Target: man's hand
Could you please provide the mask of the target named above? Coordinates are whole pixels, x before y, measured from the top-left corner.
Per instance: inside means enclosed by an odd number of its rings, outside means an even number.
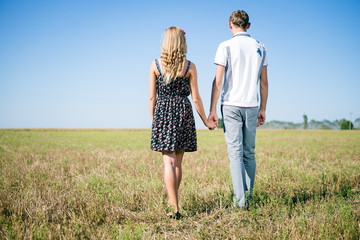
[[[266,119],[265,110],[259,110],[258,118],[257,127],[258,127],[264,124]]]
[[[208,117],[208,121],[216,123],[215,124],[217,128],[218,125],[218,117],[216,112],[210,112],[209,116]],[[210,130],[212,130],[211,128]]]
[[[207,120],[206,126],[207,126],[209,130],[214,130],[217,126],[216,122],[210,121],[212,120]]]

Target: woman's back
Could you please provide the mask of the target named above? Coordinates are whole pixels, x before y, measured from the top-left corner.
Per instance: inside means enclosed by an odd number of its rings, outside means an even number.
[[[190,77],[188,76],[188,72],[191,62],[187,60],[186,68],[183,69],[185,69],[184,73],[181,73],[180,77],[177,77],[172,80],[168,83],[167,84],[165,78],[162,73],[160,65],[158,60],[155,60],[157,65],[157,68],[160,74],[156,76],[156,90],[158,97],[169,96],[178,96],[185,97],[189,96],[191,92],[190,89]]]

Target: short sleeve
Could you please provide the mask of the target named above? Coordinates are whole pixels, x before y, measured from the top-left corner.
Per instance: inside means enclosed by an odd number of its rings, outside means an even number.
[[[263,55],[264,59],[263,62],[263,66],[267,66],[268,64],[267,57],[267,53],[265,45],[263,43]]]
[[[223,43],[221,43],[218,47],[214,61],[215,64],[221,65],[225,67],[227,62],[227,58],[225,48]]]

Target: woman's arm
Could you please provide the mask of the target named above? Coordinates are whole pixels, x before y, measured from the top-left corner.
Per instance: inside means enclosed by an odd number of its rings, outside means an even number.
[[[149,111],[150,109],[151,122],[153,122],[154,112],[156,100],[156,76],[155,71],[156,67],[155,62],[154,60],[151,65],[149,76]]]
[[[190,86],[193,104],[194,104],[195,108],[203,122],[205,126],[206,126],[210,129],[212,129],[216,128],[216,126],[215,122],[212,122],[207,120],[203,106],[202,100],[199,93],[198,88],[197,77],[197,73],[195,64],[192,63],[191,62],[189,71],[191,75],[190,76]]]

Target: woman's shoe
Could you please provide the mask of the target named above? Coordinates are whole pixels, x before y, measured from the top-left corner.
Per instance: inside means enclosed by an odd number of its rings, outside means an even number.
[[[181,218],[182,216],[178,210],[174,215],[173,212],[173,208],[170,206],[168,206],[166,211],[167,213],[166,212],[166,217],[170,218],[171,219],[175,219],[177,220]]]
[[[173,217],[177,220],[181,218],[182,218],[182,216],[178,210],[175,214],[175,217]]]

